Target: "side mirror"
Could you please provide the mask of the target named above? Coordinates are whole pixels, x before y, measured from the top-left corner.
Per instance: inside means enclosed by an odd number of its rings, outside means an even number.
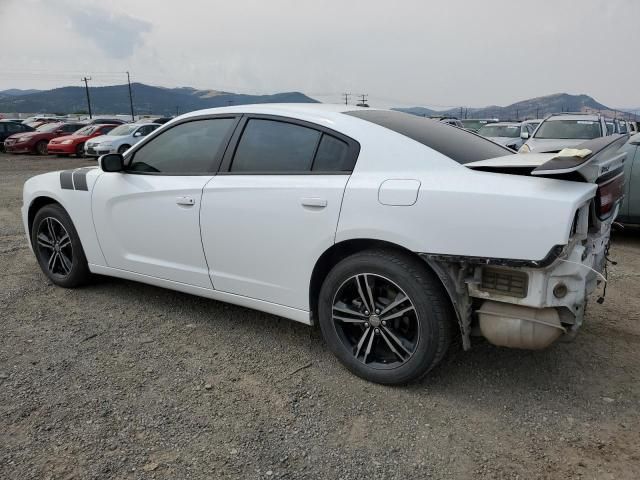
[[[529,133],[526,131],[522,131],[520,137],[521,139],[526,140],[529,138]]]
[[[124,159],[122,155],[117,153],[112,154],[106,154],[99,157],[98,162],[101,169],[105,172],[120,172],[124,170]]]
[[[133,137],[140,137],[142,136],[142,132],[138,132],[134,133]]]

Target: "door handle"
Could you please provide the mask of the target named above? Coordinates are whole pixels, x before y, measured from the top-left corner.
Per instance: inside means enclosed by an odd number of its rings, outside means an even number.
[[[309,207],[319,208],[323,208],[327,206],[327,200],[325,199],[315,197],[313,198],[302,198],[301,201],[302,206]]]
[[[186,206],[192,206],[196,203],[195,202],[194,198],[189,196],[178,196],[176,199],[176,204]]]

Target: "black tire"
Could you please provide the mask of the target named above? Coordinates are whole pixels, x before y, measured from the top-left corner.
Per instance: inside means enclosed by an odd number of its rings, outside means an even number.
[[[91,277],[86,258],[77,232],[67,212],[59,204],[49,204],[40,209],[36,214],[31,228],[31,240],[34,252],[42,271],[54,284],[67,288],[73,288],[87,283]],[[48,234],[50,225],[53,225],[53,234]],[[70,241],[67,246],[65,239],[65,233]],[[52,256],[57,253],[58,257],[52,261]]]
[[[85,157],[84,156],[84,143],[81,143],[76,146],[75,153],[76,157],[81,158]]]
[[[60,158],[64,158],[69,157],[69,154],[57,154],[56,156]]]
[[[124,154],[124,152],[130,148],[130,146],[125,144],[119,147],[117,152],[120,154]]]
[[[40,140],[42,141],[37,142],[35,146],[35,153],[39,155],[46,155],[48,154],[48,150],[47,145],[48,145],[48,141],[44,140]]]
[[[321,288],[319,299],[319,322],[323,336],[329,348],[351,372],[369,381],[384,384],[405,384],[423,377],[443,359],[451,342],[452,331],[455,322],[450,301],[441,283],[425,264],[407,254],[389,250],[368,250],[353,255],[341,261],[330,271]],[[380,317],[362,306],[367,304],[357,292],[359,288],[364,292],[369,288],[363,281],[369,283],[371,293],[363,293],[370,300],[379,307]],[[368,347],[362,361],[359,357],[364,345]],[[350,303],[346,300],[349,290],[355,297]],[[334,314],[341,316],[341,320],[334,319]],[[405,295],[408,299],[398,303]]]

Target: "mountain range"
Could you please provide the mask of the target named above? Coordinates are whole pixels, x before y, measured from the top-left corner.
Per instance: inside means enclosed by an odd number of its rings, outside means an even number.
[[[134,82],[131,87],[135,113],[139,115],[144,114],[172,115],[200,109],[232,105],[255,103],[312,103],[317,101],[299,92],[287,92],[268,95],[250,95],[212,90],[200,90],[188,87],[170,88],[152,86]],[[85,88],[72,86],[40,91],[11,89],[0,92],[0,112],[17,113],[52,113],[67,114],[87,111],[87,102]],[[90,93],[92,112],[96,114],[126,114],[130,112],[128,85],[124,84],[104,87],[90,87]]]
[[[215,90],[197,89],[189,87],[167,88],[135,83],[132,86],[134,109],[137,115],[151,114],[164,115],[172,115],[205,108],[254,103],[312,103],[318,101],[299,92],[287,92],[268,95],[249,95]],[[587,95],[573,95],[565,93],[560,93],[521,101],[505,106],[491,106],[479,108],[454,108],[446,110],[437,110],[424,107],[394,108],[397,110],[421,116],[451,116],[459,118],[498,118],[502,120],[541,118],[550,113],[566,111],[600,112],[606,115],[637,119],[638,109],[614,109],[604,105]],[[50,90],[14,89],[0,91],[0,112],[12,113],[56,113],[63,114],[83,112],[87,110],[86,92],[84,87],[70,86]],[[126,114],[130,113],[128,85],[124,84],[104,87],[90,87],[92,112],[96,114]]]
[[[544,118],[547,114],[559,112],[599,112],[612,117],[634,117],[626,110],[610,108],[598,102],[593,98],[585,94],[575,95],[560,93],[520,101],[506,106],[499,106],[495,105],[479,108],[454,108],[446,110],[434,110],[429,108],[421,107],[395,108],[396,110],[421,116],[450,116],[458,118],[497,118],[503,120],[517,120],[539,118]]]

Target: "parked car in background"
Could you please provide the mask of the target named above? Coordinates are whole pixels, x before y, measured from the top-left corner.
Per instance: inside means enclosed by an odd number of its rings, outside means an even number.
[[[465,119],[461,120],[464,128],[470,131],[476,132],[483,126],[492,123],[497,123],[500,119],[495,118],[491,119]]]
[[[85,123],[73,122],[66,123],[47,123],[40,126],[35,131],[24,133],[19,133],[8,137],[5,141],[5,150],[9,153],[34,153],[44,155],[48,153],[48,143],[55,138],[71,134],[85,126]]]
[[[531,119],[529,120],[525,120],[521,122],[532,127],[533,131],[534,131],[543,120],[544,119]]]
[[[606,118],[605,121],[607,129],[607,133],[608,135],[617,134],[621,133],[621,128],[618,120],[614,119]]]
[[[464,124],[458,119],[454,117],[435,116],[431,116],[430,119],[437,120],[442,123],[460,128],[464,128]]]
[[[622,136],[600,138],[583,144],[594,153],[570,163],[554,154],[520,154],[465,130],[402,112],[321,104],[268,104],[218,108],[194,112],[175,119],[171,126],[157,131],[124,153],[100,156],[98,168],[50,172],[30,178],[24,185],[22,216],[29,243],[43,272],[52,283],[70,289],[88,281],[92,273],[130,279],[261,310],[307,324],[318,323],[328,347],[349,370],[371,381],[399,385],[422,377],[443,359],[453,338],[459,338],[465,350],[472,347],[472,331],[495,344],[511,348],[542,349],[564,336],[575,336],[583,321],[586,303],[605,264],[611,226],[622,197],[624,153],[617,152],[627,139]],[[524,161],[532,168],[519,168]]]
[[[607,126],[604,117],[598,114],[582,113],[559,113],[547,116],[536,129],[532,137],[525,142],[520,149],[520,153],[534,152],[539,153],[556,153],[565,148],[575,146],[588,140],[608,135]]]
[[[167,123],[172,120],[173,120],[174,117],[161,117],[157,118],[152,118],[147,120],[154,123],[163,124]]]
[[[31,132],[35,130],[31,127],[21,123],[10,120],[6,120],[2,119],[4,120],[0,120],[0,151],[4,151],[4,141],[12,135],[20,133]]]
[[[627,153],[627,158],[625,164],[625,194],[617,220],[622,223],[640,225],[640,133],[632,136],[623,148]]]
[[[92,138],[107,134],[118,125],[113,124],[95,124],[85,126],[72,134],[52,139],[48,144],[48,153],[60,156],[68,156],[74,154],[78,157],[84,157],[84,146],[86,141]]]
[[[118,125],[128,123],[128,122],[122,119],[116,118],[94,118],[86,121],[86,124],[89,125],[101,124]]]
[[[630,121],[629,123],[630,129],[630,133],[632,134],[639,133],[638,126],[637,122],[633,121]]]
[[[110,153],[123,153],[156,129],[162,125],[155,123],[137,123],[133,124],[123,124],[111,130],[108,134],[93,138],[85,143],[85,156],[96,157]]]
[[[515,122],[499,122],[485,125],[477,131],[478,134],[490,140],[517,151],[521,147],[526,140],[530,137],[534,130],[532,126],[528,124]]]

